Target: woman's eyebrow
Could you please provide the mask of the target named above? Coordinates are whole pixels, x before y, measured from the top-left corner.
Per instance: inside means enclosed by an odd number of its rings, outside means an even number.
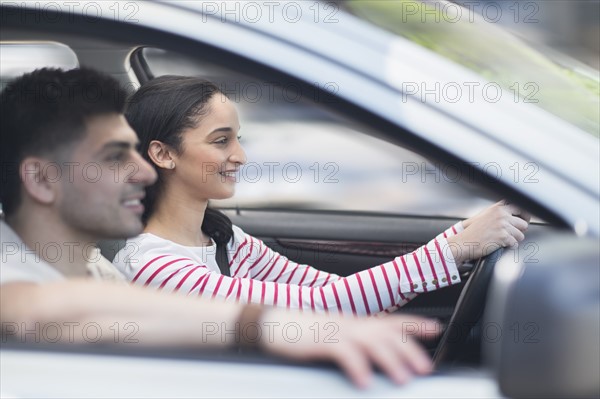
[[[233,132],[233,129],[230,127],[223,127],[215,129],[213,131],[208,134],[220,133],[218,132],[227,133]]]

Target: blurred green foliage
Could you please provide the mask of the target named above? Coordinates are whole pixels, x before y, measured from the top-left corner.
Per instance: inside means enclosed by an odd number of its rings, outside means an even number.
[[[538,106],[596,136],[600,137],[600,81],[577,71],[561,65],[527,45],[516,37],[492,23],[487,22],[482,18],[476,18],[468,9],[461,9],[463,14],[456,13],[458,6],[442,2],[424,2],[416,0],[349,0],[344,2],[344,8],[359,17],[420,45],[477,73],[484,78],[518,94],[523,100],[534,101]]]

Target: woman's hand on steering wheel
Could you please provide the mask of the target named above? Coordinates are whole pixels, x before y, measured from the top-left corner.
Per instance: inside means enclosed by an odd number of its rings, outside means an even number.
[[[447,239],[456,263],[460,264],[468,260],[481,258],[502,247],[516,248],[519,242],[525,238],[524,233],[528,227],[531,216],[527,213],[514,205],[503,200],[489,207],[478,214],[462,222],[464,231]]]

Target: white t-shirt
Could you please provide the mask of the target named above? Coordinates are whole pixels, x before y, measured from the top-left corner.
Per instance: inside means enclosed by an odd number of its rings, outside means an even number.
[[[15,282],[45,283],[62,281],[69,277],[64,275],[46,262],[36,253],[26,245],[14,231],[2,220],[0,220],[0,284]],[[88,273],[89,277],[98,280],[120,282],[125,282],[124,277],[108,260],[101,256],[98,249],[92,254],[91,260],[87,265]]]

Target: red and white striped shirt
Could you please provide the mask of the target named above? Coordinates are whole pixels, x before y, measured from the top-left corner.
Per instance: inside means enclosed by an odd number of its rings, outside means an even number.
[[[402,306],[419,293],[430,291],[460,282],[460,277],[445,237],[461,232],[463,224],[459,222],[423,246],[412,252],[385,263],[346,277],[324,272],[307,265],[298,264],[271,250],[260,240],[245,233],[237,226],[233,226],[234,235],[227,248],[230,267],[232,277],[222,275],[216,261],[216,245],[204,247],[192,247],[184,246],[148,233],[127,241],[127,245],[116,255],[113,263],[133,284],[156,287],[160,290],[242,302],[249,302],[291,308],[346,314],[371,314],[378,313],[396,306]]]

